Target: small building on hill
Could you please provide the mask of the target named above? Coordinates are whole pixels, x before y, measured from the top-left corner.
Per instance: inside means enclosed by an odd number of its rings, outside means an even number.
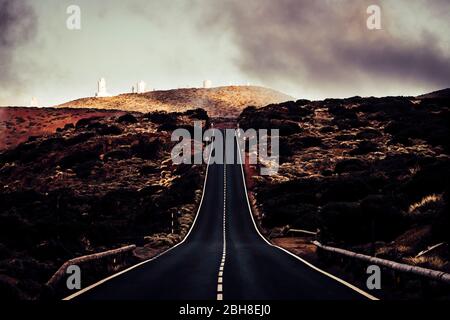
[[[132,93],[135,94],[142,94],[146,92],[146,86],[147,86],[145,82],[141,80],[142,81],[137,82],[135,86],[134,84],[132,87]]]
[[[146,83],[142,80],[138,82],[136,86],[136,93],[141,94],[146,92]]]
[[[101,98],[102,97],[108,97],[112,96],[108,93],[106,86],[106,82],[105,78],[101,78],[98,82],[98,90],[96,94],[95,93],[95,97]]]
[[[203,88],[207,89],[212,87],[212,81],[210,80],[204,80],[203,83]]]

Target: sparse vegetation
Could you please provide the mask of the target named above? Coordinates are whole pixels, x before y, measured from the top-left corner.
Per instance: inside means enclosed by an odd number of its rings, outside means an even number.
[[[253,177],[251,185],[263,213],[262,226],[269,231],[288,225],[292,228],[312,230],[320,228],[322,241],[333,243],[337,246],[346,247],[362,253],[373,254],[373,242],[378,256],[403,262],[409,261],[450,271],[448,250],[443,250],[431,257],[415,259],[416,255],[427,247],[443,241],[449,241],[449,231],[448,197],[444,191],[449,188],[450,166],[449,143],[450,129],[448,100],[427,100],[417,101],[413,98],[400,97],[372,98],[355,97],[348,99],[331,99],[313,102],[303,100],[268,106],[260,109],[248,108],[240,115],[239,122],[242,128],[298,127],[298,130],[280,130],[281,165],[278,175],[270,177]]]
[[[18,145],[23,142],[27,141],[29,137],[47,135],[51,135],[59,128],[75,124],[80,119],[98,116],[104,117],[124,114],[126,112],[114,110],[106,111],[102,110],[84,109],[76,109],[30,108],[0,108],[0,138],[0,152],[6,148],[10,148]]]
[[[443,206],[443,199],[442,195],[431,194],[431,195],[426,196],[419,201],[410,205],[408,211],[409,214],[418,215],[437,210],[441,210]]]
[[[62,112],[65,120],[72,121],[62,129],[46,136],[27,138],[27,141],[0,153],[0,295],[11,298],[34,299],[44,292],[49,293],[44,285],[63,262],[69,259],[130,244],[139,245],[136,256],[145,259],[178,242],[184,237],[192,222],[203,180],[203,166],[193,166],[175,167],[170,160],[171,132],[158,132],[159,124],[148,120],[153,116],[136,113],[119,116],[99,111],[89,111],[90,117],[86,117],[86,111],[74,111],[74,116],[70,117],[70,111],[48,109],[53,116]],[[205,113],[198,110],[193,112],[169,114],[175,127],[188,125],[195,121],[202,121],[206,127],[209,119]],[[171,231],[172,213],[176,221],[173,235]]]

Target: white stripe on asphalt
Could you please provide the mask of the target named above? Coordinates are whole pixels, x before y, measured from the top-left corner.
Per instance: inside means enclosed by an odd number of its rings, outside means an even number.
[[[226,258],[226,203],[227,199],[226,188],[226,181],[227,177],[226,170],[226,165],[224,162],[223,180],[224,178],[224,193],[223,214],[223,251],[222,258],[219,269],[218,275],[217,296],[217,300],[223,300],[224,296],[223,295],[223,272],[225,264]]]

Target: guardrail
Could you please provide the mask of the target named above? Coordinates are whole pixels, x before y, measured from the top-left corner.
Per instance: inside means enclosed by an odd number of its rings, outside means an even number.
[[[289,228],[288,233],[298,233],[305,234],[313,236],[317,236],[317,234],[319,233],[310,231],[299,229],[290,229]]]
[[[352,258],[368,262],[376,265],[385,267],[401,272],[409,273],[439,281],[450,284],[450,274],[440,271],[399,263],[387,260],[365,255],[342,249],[328,246],[324,245],[317,241],[313,241],[312,243],[321,249],[330,252],[346,256]]]
[[[417,254],[416,257],[417,258],[428,254],[437,250],[437,249],[444,248],[442,247],[447,246],[447,243],[443,242],[442,242],[435,245],[431,246]]]
[[[104,252],[83,256],[68,260],[60,267],[50,279],[46,284],[51,287],[56,287],[66,273],[67,268],[72,265],[77,265],[112,257],[133,251],[136,249],[136,245],[131,245],[123,247],[117,249],[109,250]]]

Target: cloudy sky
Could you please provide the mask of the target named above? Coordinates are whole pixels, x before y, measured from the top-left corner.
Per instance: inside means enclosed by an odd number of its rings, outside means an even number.
[[[151,88],[162,89],[199,86],[204,79],[211,79],[214,85],[250,83],[274,88],[299,98],[313,99],[359,95],[414,95],[450,86],[450,1],[444,0],[169,0],[0,0],[0,105],[29,105],[31,97],[37,97],[41,105],[50,105],[95,94],[97,78],[106,77],[110,93],[117,94],[130,91],[132,84],[141,79],[147,82]],[[366,25],[367,7],[374,3],[381,7],[382,30],[369,30]],[[81,30],[69,30],[66,26],[68,5],[78,5],[81,9]]]

